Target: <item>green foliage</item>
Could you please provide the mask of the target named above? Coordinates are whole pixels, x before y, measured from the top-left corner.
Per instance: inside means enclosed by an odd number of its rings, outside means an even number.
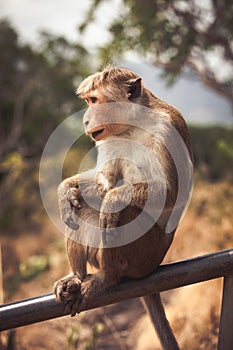
[[[227,179],[233,181],[233,128],[213,127],[190,127],[190,133],[192,141],[194,155],[195,161],[195,168],[200,176],[203,178],[215,181],[222,179]]]
[[[85,346],[85,350],[93,350],[95,349],[95,345],[98,338],[103,331],[104,327],[102,323],[98,322],[96,322],[92,327],[91,334],[89,338],[86,342]]]
[[[49,261],[47,256],[43,255],[33,255],[19,265],[19,279],[27,281],[37,277],[39,274],[43,272],[49,268]]]
[[[39,254],[41,255],[36,254],[38,255],[33,255],[24,260],[26,261],[20,263],[17,267],[17,271],[15,271],[14,275],[12,275],[5,280],[5,291],[9,298],[9,296],[14,294],[16,290],[18,290],[21,283],[30,281],[37,278],[37,277],[50,268],[50,260],[48,256]]]
[[[95,348],[96,342],[101,333],[103,332],[104,326],[101,322],[97,322],[90,326],[85,324],[84,316],[83,313],[80,317],[79,315],[79,321],[74,324],[76,325],[70,325],[67,330],[66,336],[67,340],[67,349],[72,350],[78,349],[89,350],[94,350]]]
[[[214,1],[172,0],[122,0],[117,10],[118,16],[114,15],[114,19],[110,24],[108,30],[111,35],[109,43],[103,47],[99,48],[103,62],[111,61],[114,57],[123,55],[125,51],[134,51],[154,64],[164,68],[165,76],[169,83],[173,83],[178,75],[187,68],[197,74],[208,87],[223,95],[232,103],[233,97],[233,2],[229,0]],[[89,24],[95,20],[96,7],[108,1],[104,0],[93,0],[86,18],[80,28],[82,32]],[[210,57],[217,59],[218,65],[214,64]]]

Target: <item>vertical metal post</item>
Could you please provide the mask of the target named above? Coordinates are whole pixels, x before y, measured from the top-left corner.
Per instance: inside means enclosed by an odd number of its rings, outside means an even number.
[[[3,281],[3,273],[2,258],[2,252],[1,241],[0,243],[0,304],[3,304],[4,300],[4,296]]]
[[[224,280],[223,288],[222,307],[220,321],[219,333],[218,346],[218,350],[232,350],[233,348],[233,276],[229,277],[225,277]]]

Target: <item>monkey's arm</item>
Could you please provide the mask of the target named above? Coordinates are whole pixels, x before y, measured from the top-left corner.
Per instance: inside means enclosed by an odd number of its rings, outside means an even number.
[[[100,214],[100,228],[107,229],[116,227],[121,210],[128,206],[135,207],[146,210],[152,217],[160,217],[161,226],[166,221],[174,207],[176,202],[177,192],[164,186],[155,181],[150,181],[148,182],[143,182],[130,185],[123,185],[110,190],[106,195],[102,203]],[[187,201],[188,200],[184,200],[184,203],[178,203],[181,213]]]

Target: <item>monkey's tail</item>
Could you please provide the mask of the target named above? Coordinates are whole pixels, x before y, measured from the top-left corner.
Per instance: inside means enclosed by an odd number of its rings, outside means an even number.
[[[149,315],[157,333],[164,350],[179,350],[179,347],[166,316],[164,308],[159,293],[154,293],[156,294],[144,296],[143,299],[143,303]]]

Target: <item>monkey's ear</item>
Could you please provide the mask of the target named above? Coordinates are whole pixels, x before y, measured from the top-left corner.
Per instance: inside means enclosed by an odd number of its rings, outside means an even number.
[[[141,81],[142,79],[140,78],[136,78],[138,79],[134,79],[129,81],[128,96],[129,100],[139,97],[141,93]]]

